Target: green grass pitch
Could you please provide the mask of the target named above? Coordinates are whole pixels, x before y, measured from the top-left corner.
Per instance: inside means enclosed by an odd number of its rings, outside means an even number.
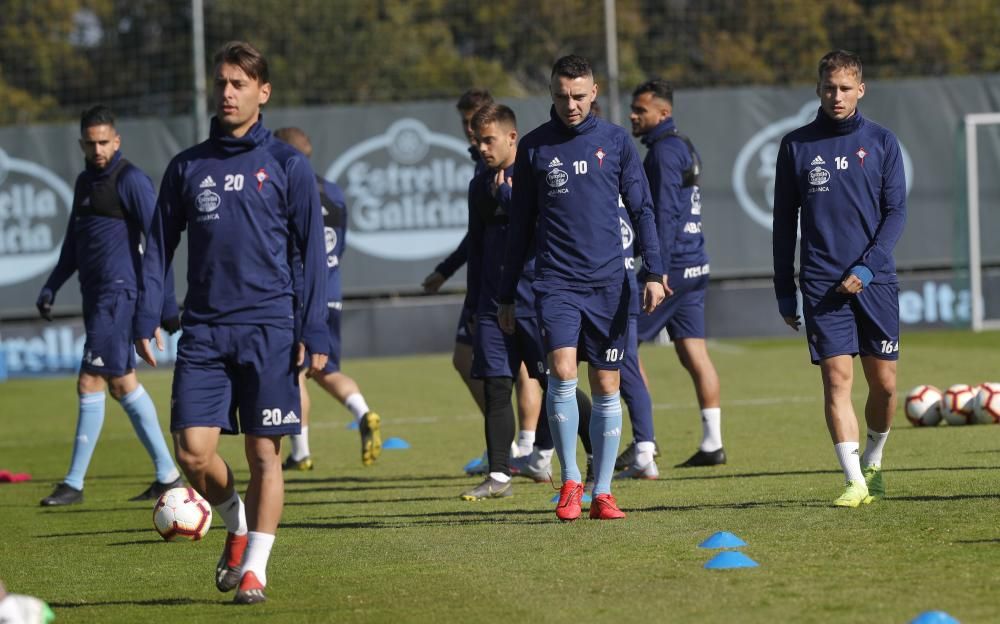
[[[0,386],[0,469],[32,472],[33,482],[0,485],[0,575],[11,591],[43,597],[62,622],[298,622],[907,622],[924,610],[943,609],[964,623],[1000,621],[1000,426],[913,428],[899,413],[884,456],[889,499],[854,510],[830,507],[843,482],[823,421],[819,375],[800,335],[790,339],[712,342],[709,348],[722,379],[724,439],[730,463],[724,467],[678,470],[671,467],[694,451],[701,435],[692,386],[670,347],[642,349],[652,381],[657,435],[663,450],[660,481],[617,483],[614,490],[628,517],[624,522],[556,521],[550,486],[517,480],[512,499],[472,503],[459,500],[459,492],[477,482],[460,471],[483,447],[482,421],[445,355],[346,361],[345,370],[359,381],[371,406],[382,414],[384,435],[407,439],[412,449],[385,452],[374,467],[361,466],[357,433],[346,429],[347,411],[315,388],[311,445],[317,469],[308,473],[286,473],[286,508],[268,570],[269,602],[240,608],[214,589],[213,571],[225,534],[220,519],[202,542],[166,543],[151,528],[151,504],[125,502],[149,483],[153,471],[121,408],[109,400],[104,430],[88,475],[84,505],[46,510],[37,505],[67,469],[76,414],[73,379],[12,380]],[[1000,381],[1000,333],[934,332],[905,335],[899,372],[900,396],[915,385]],[[731,531],[749,543],[742,551],[761,565],[754,569],[706,570],[702,566],[715,553],[697,546],[714,532]],[[142,374],[166,426],[170,373]],[[247,475],[240,439],[225,438],[222,449],[244,489]],[[855,408],[862,411],[866,386],[856,365]]]

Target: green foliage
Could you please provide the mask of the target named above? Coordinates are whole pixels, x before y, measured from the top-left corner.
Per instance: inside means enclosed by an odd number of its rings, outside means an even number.
[[[470,2],[463,0],[205,0],[205,44],[210,58],[217,46],[230,39],[250,39],[268,55],[273,67],[276,106],[291,106],[450,98],[471,85],[484,85],[503,97],[546,93],[551,62],[572,51],[593,59],[600,82],[607,78],[603,3],[589,0]],[[787,84],[813,81],[817,59],[831,48],[842,47],[861,53],[869,78],[1000,72],[1000,49],[994,42],[1000,27],[1000,3],[980,0],[670,0],[620,0],[615,3],[622,90],[656,74],[669,79],[681,88],[753,84]],[[86,106],[103,100],[125,116],[182,114],[192,109],[191,5],[185,0],[3,0],[0,30],[0,124],[72,118]]]
[[[0,413],[5,415],[0,450],[0,469],[32,472],[33,482],[0,485],[0,574],[10,591],[39,596],[53,604],[59,622],[493,622],[504,621],[587,622],[908,622],[924,610],[941,609],[963,622],[996,622],[1000,617],[995,585],[999,502],[996,471],[998,426],[915,428],[898,416],[884,458],[889,499],[854,510],[831,508],[843,480],[824,425],[818,368],[809,364],[804,336],[779,340],[710,342],[710,351],[723,383],[723,427],[730,464],[716,468],[681,470],[670,468],[693,452],[701,433],[691,382],[670,348],[643,347],[643,357],[652,382],[655,424],[663,453],[659,482],[615,482],[615,494],[629,518],[617,524],[579,520],[565,526],[554,518],[551,487],[516,479],[513,499],[467,503],[457,496],[477,481],[461,474],[462,465],[483,450],[482,420],[446,356],[345,361],[345,366],[383,417],[384,434],[410,441],[410,451],[385,451],[374,467],[361,466],[356,432],[346,430],[347,411],[313,386],[311,442],[315,471],[285,474],[286,507],[268,568],[269,602],[239,609],[214,588],[213,571],[225,534],[219,518],[202,543],[164,543],[152,530],[150,504],[125,502],[149,483],[152,467],[120,407],[111,401],[80,505],[58,510],[37,507],[68,465],[76,407],[74,379],[12,380],[0,386]],[[900,363],[900,392],[920,383],[980,382],[1000,372],[1000,333],[907,333]],[[742,551],[761,564],[753,570],[707,571],[702,566],[715,553],[696,546],[720,529],[733,532],[749,543]],[[167,426],[170,373],[139,372]],[[241,437],[225,437],[221,447],[243,492],[248,482]],[[860,365],[855,371],[854,406],[860,414],[866,397]]]

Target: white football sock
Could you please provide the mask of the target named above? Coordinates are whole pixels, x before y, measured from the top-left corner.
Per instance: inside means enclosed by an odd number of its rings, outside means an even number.
[[[518,434],[517,444],[519,451],[519,456],[528,456],[532,451],[535,438],[535,431],[531,430],[521,430]]]
[[[703,439],[700,446],[700,450],[707,452],[712,452],[722,448],[721,419],[721,408],[706,408],[701,410],[701,417],[703,432]]]
[[[234,491],[234,494],[228,499],[222,503],[213,507],[223,520],[226,527],[227,531],[236,535],[246,535],[248,531],[245,513],[245,507],[243,502],[238,493]]]
[[[349,410],[356,421],[359,421],[364,415],[370,411],[368,405],[363,396],[359,393],[354,393],[345,398],[344,403],[345,407]]]
[[[308,432],[309,426],[302,426],[300,434],[289,436],[291,444],[291,458],[296,461],[300,461],[310,456]]]
[[[241,579],[248,572],[253,572],[262,585],[266,585],[266,568],[270,553],[275,539],[275,535],[254,531],[250,531],[248,542],[240,572]]]
[[[555,449],[540,449],[534,446],[528,462],[536,469],[543,469],[551,464]]]
[[[834,445],[837,456],[845,475],[847,481],[853,481],[864,480],[863,474],[861,469],[859,453],[859,442],[842,442]]]
[[[655,447],[655,443],[651,441],[636,442],[636,452],[635,459],[633,463],[635,467],[643,468],[649,465],[654,459]]]
[[[881,465],[883,450],[890,431],[887,431],[883,433],[877,432],[869,428],[867,431],[867,440],[862,463],[864,467]]]
[[[497,481],[502,483],[506,483],[511,480],[511,476],[503,473],[495,472],[490,472],[489,477]]]

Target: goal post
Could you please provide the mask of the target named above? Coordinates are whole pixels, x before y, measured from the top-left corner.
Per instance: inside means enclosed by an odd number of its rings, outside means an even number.
[[[1000,113],[972,113],[964,116],[964,127],[966,176],[965,185],[966,213],[968,228],[968,272],[970,292],[970,320],[973,331],[981,331],[989,329],[1000,329],[1000,318],[987,318],[984,302],[984,284],[983,256],[981,242],[981,214],[980,191],[978,131],[981,126],[990,125],[1000,125]]]

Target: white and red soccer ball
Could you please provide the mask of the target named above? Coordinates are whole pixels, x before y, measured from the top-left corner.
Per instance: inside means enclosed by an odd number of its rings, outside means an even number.
[[[995,383],[987,382],[978,386],[978,391],[973,402],[973,422],[977,424],[996,424],[1000,423],[1000,383]]]
[[[907,394],[904,405],[904,414],[913,426],[936,426],[942,421],[941,404],[942,394],[939,389],[934,386],[925,384],[916,386]]]
[[[199,540],[206,535],[211,525],[212,517],[212,512],[210,504],[191,487],[179,487],[168,490],[161,495],[154,506],[153,515],[153,524],[158,533],[166,540],[182,539]]]
[[[973,408],[976,395],[976,388],[967,384],[953,384],[943,394],[941,401],[942,416],[949,425],[960,425],[973,424],[974,420]]]

